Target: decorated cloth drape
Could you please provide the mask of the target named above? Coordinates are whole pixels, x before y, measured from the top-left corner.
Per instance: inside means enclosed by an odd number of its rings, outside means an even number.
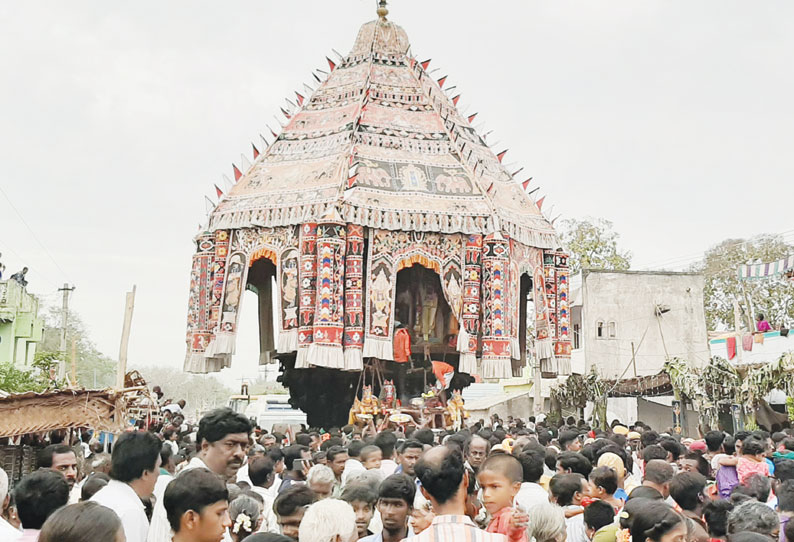
[[[345,360],[344,365],[347,370],[363,370],[364,321],[363,312],[363,271],[364,229],[362,225],[347,224],[347,243],[345,257],[345,277],[344,330],[343,343]]]
[[[739,266],[738,271],[738,276],[739,280],[757,280],[790,275],[794,270],[794,254],[785,257],[773,262],[749,264]]]
[[[344,293],[346,230],[344,223],[335,221],[329,221],[318,225],[316,246],[317,252],[316,303],[314,319],[314,333],[311,345],[308,350],[308,360],[311,365],[345,370],[345,363],[343,347],[344,321]]]
[[[508,295],[509,242],[498,233],[485,237],[483,256],[483,301],[482,306],[483,320],[482,377],[487,378],[510,378],[512,374],[508,314]]]
[[[367,257],[368,266],[366,291],[367,295],[366,327],[364,338],[364,357],[373,357],[383,360],[393,360],[393,347],[395,299],[397,274],[400,270],[419,264],[438,273],[445,298],[458,321],[463,308],[462,293],[463,259],[465,243],[465,236],[457,234],[448,235],[442,234],[371,229]]]
[[[298,347],[299,271],[300,263],[300,251],[294,248],[288,248],[282,255],[278,264],[278,275],[277,282],[280,294],[280,322],[277,346],[277,352],[284,353],[296,351]]]
[[[533,292],[535,312],[535,353],[540,362],[541,372],[547,374],[556,374],[556,363],[554,357],[554,351],[553,342],[551,337],[550,310],[547,290],[543,251],[539,249],[533,249],[530,253],[530,260],[533,273]]]
[[[299,304],[298,348],[295,368],[309,368],[308,353],[313,340],[313,328],[316,305],[316,255],[317,223],[306,223],[301,226],[300,237]]]
[[[557,288],[556,321],[557,328],[554,346],[554,352],[557,362],[559,375],[571,375],[571,358],[572,346],[570,332],[569,282],[570,276],[568,265],[568,254],[557,251],[555,255],[555,279]]]
[[[217,327],[220,318],[221,304],[223,293],[229,235],[227,230],[219,230],[213,233],[205,232],[196,237],[197,250],[193,257],[193,262],[191,274],[187,332],[188,352],[186,356],[184,368],[186,372],[204,373],[217,371],[229,365],[230,360],[229,356],[213,356]]]
[[[462,324],[459,331],[457,348],[460,353],[459,364],[459,371],[473,375],[479,373],[477,365],[478,337],[480,330],[480,304],[483,240],[483,236],[479,234],[471,234],[466,237],[464,260],[463,291],[462,298]]]

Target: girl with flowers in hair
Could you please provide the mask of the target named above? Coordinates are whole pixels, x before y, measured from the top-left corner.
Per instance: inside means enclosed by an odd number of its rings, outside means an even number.
[[[260,504],[253,498],[242,494],[229,504],[229,514],[232,524],[229,530],[231,537],[234,542],[240,542],[252,534],[258,531],[262,523],[262,510]]]
[[[687,542],[688,529],[685,518],[662,501],[644,498],[628,499],[623,510],[619,516],[622,529],[616,538],[618,542]]]

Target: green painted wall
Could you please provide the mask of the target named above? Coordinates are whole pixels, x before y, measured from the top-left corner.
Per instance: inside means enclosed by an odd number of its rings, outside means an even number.
[[[13,363],[19,366],[28,366],[32,364],[36,349],[36,344],[42,339],[43,329],[43,321],[38,315],[38,300],[24,288],[15,281],[0,281],[0,363]]]

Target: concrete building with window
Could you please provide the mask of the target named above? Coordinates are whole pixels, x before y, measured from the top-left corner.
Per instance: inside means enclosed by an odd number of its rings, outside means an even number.
[[[573,337],[572,373],[587,374],[594,367],[603,379],[613,380],[656,375],[661,372],[667,358],[678,357],[695,366],[704,366],[710,357],[703,296],[704,276],[697,273],[656,271],[618,271],[586,270],[571,279],[571,325]],[[627,422],[639,419],[652,424],[649,411],[644,418],[643,404],[651,402],[661,405],[670,406],[672,395],[645,400],[630,398],[609,399],[608,412],[610,419],[617,418]]]
[[[42,340],[43,326],[43,321],[38,314],[38,299],[17,282],[13,280],[0,281],[0,363],[13,363],[19,366],[29,366],[33,363],[37,343]]]

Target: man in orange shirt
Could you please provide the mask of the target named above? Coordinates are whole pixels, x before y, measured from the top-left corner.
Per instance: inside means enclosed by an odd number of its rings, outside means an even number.
[[[407,392],[407,371],[410,365],[411,357],[411,338],[409,333],[404,324],[396,320],[395,325],[395,333],[393,343],[393,351],[396,368],[397,394],[403,404],[407,404],[410,399]]]

